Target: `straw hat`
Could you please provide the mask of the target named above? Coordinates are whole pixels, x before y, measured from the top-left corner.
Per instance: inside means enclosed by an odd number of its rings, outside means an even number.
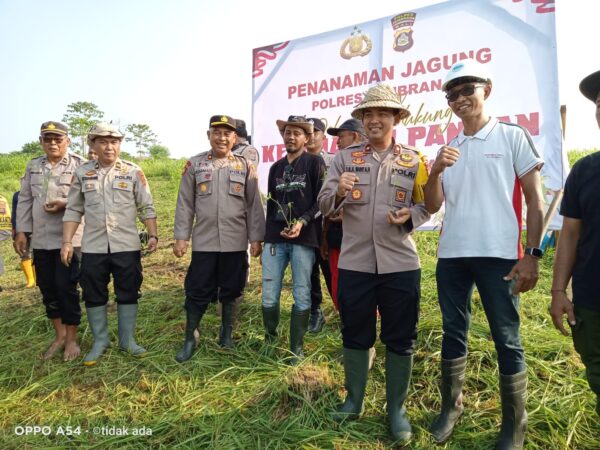
[[[364,109],[369,108],[388,108],[398,110],[401,120],[410,116],[410,111],[403,106],[399,96],[395,92],[392,87],[386,84],[377,84],[369,89],[364,95],[363,99],[353,110],[351,114],[353,118],[362,120]]]

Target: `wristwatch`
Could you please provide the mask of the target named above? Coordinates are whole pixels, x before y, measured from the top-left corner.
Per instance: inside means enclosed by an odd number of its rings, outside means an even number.
[[[533,257],[537,259],[539,259],[543,257],[544,251],[539,248],[531,247],[527,247],[524,253]]]

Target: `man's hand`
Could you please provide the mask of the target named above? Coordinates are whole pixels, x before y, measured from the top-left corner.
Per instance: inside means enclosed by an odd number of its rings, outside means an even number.
[[[403,225],[411,218],[410,209],[406,207],[400,209],[393,212],[387,212],[387,218],[389,224],[396,225]]]
[[[567,296],[566,292],[562,291],[552,291],[552,300],[549,311],[554,325],[564,336],[568,336],[569,334],[564,326],[563,319],[563,315],[567,315],[568,322],[572,326],[576,325],[576,321],[572,303]]]
[[[453,166],[456,163],[460,156],[460,151],[458,148],[446,146],[443,146],[439,152],[431,168],[431,173],[435,174],[439,174],[443,172],[445,168]]]
[[[343,208],[339,210],[339,211],[336,215],[332,216],[329,216],[327,219],[331,222],[339,223],[342,222],[343,218]]]
[[[15,239],[13,245],[15,250],[19,256],[25,256],[27,252],[27,237],[25,233],[21,232],[20,232],[16,234]]]
[[[261,242],[257,241],[254,241],[250,243],[250,255],[253,257],[258,257],[261,255],[262,251],[262,246]]]
[[[176,240],[173,248],[173,252],[176,257],[180,258],[186,253],[188,245],[188,242],[185,240]]]
[[[349,172],[345,172],[341,174],[338,184],[338,187],[336,195],[341,198],[345,197],[349,191],[353,188],[354,184],[359,181],[358,177],[355,173]]]
[[[60,252],[61,261],[64,265],[68,267],[70,264],[72,259],[73,253],[73,247],[71,243],[64,242],[62,245]]]
[[[294,239],[298,237],[299,236],[304,223],[301,221],[297,221],[287,233],[285,231],[281,231],[280,235],[288,239]]]
[[[66,209],[67,201],[65,200],[57,199],[44,205],[44,210],[49,213],[54,214],[65,210]]]
[[[155,237],[150,237],[148,240],[146,248],[146,252],[148,253],[152,253],[156,251],[158,246],[158,239]]]
[[[539,278],[539,273],[538,260],[530,255],[525,255],[522,259],[518,261],[508,275],[504,277],[504,280],[510,281],[514,279],[516,280],[512,291],[513,295],[517,295],[522,292],[526,292],[534,288]]]

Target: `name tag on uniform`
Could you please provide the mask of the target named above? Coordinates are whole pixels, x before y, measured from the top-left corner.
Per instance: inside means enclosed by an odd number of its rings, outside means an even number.
[[[346,173],[347,172],[360,173],[370,173],[371,167],[370,165],[360,166],[355,166],[347,165],[345,168]]]
[[[133,187],[133,183],[131,181],[127,181],[115,179],[112,184],[113,189],[115,189],[125,191],[132,191]]]

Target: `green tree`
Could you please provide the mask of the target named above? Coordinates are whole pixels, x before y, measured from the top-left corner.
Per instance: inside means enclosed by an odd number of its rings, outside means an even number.
[[[62,119],[69,127],[72,140],[71,149],[83,156],[86,154],[86,138],[89,131],[92,126],[103,118],[104,114],[94,103],[81,101],[67,105],[67,110]]]
[[[20,153],[30,155],[40,154],[43,153],[43,149],[39,141],[30,141],[32,142],[25,143],[21,148],[21,149]]]
[[[159,159],[164,159],[169,157],[170,156],[170,152],[169,150],[166,146],[157,144],[152,146],[148,149],[148,152],[152,158]]]
[[[126,135],[125,140],[128,142],[134,142],[136,147],[138,157],[144,157],[148,148],[158,143],[158,137],[151,129],[149,125],[143,124],[131,124],[126,127]]]

